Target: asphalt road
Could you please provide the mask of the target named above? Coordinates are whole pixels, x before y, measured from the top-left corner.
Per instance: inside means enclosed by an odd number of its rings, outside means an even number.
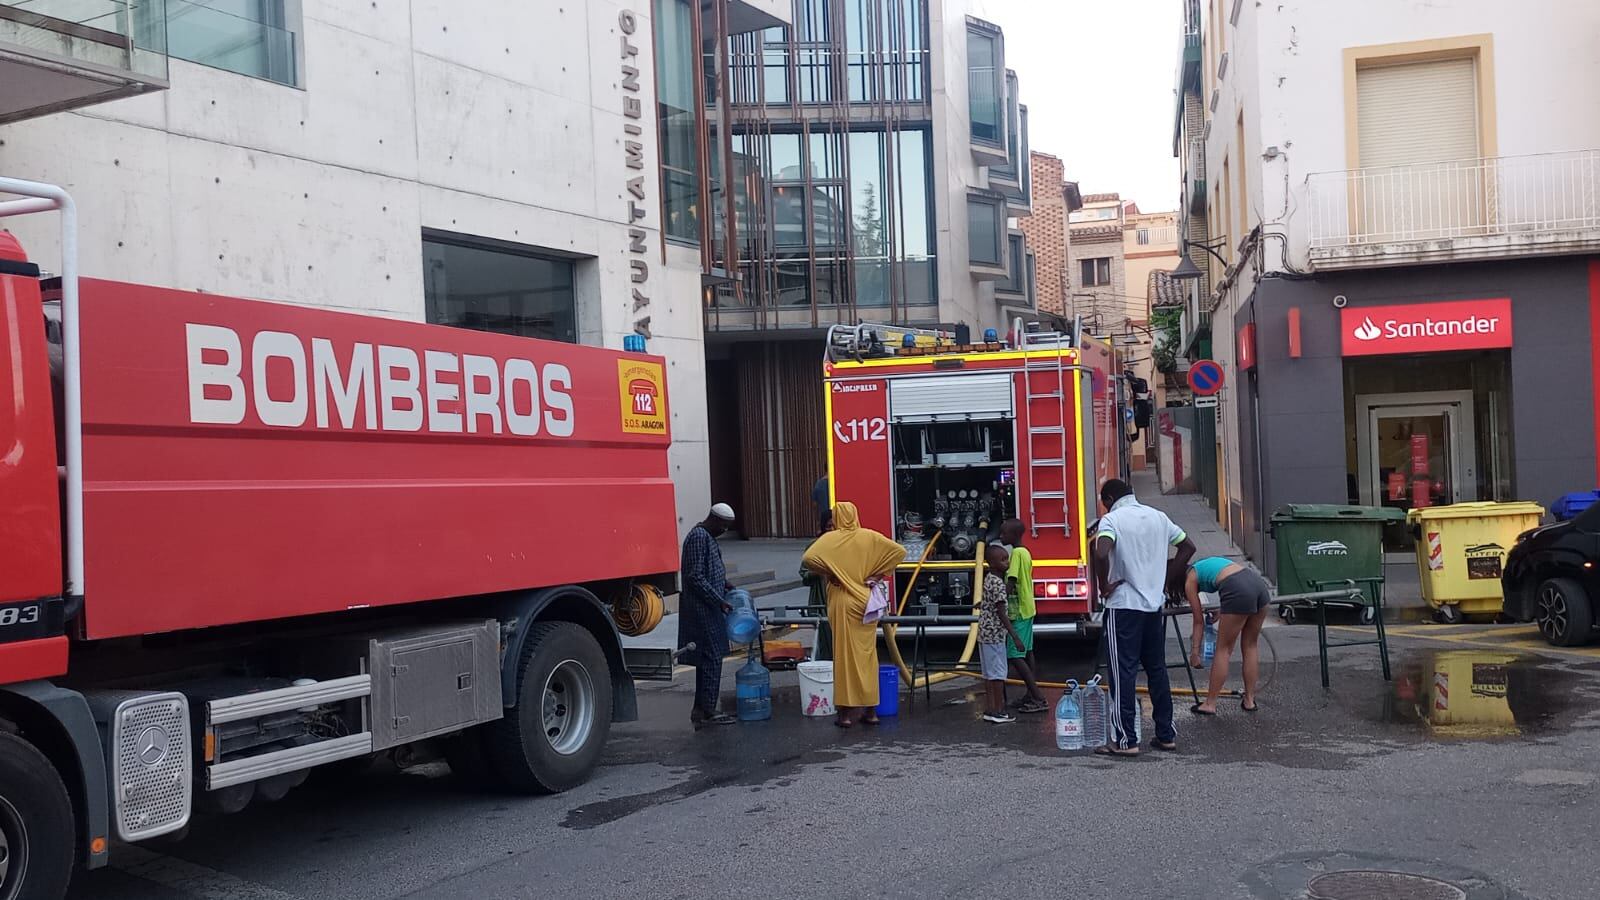
[[[605,898],[1074,897],[1303,898],[1310,878],[1345,870],[1377,870],[1429,876],[1457,886],[1467,898],[1591,898],[1600,893],[1596,850],[1600,652],[1558,653],[1529,641],[1526,628],[1407,628],[1394,638],[1394,684],[1382,681],[1374,647],[1335,651],[1332,690],[1320,688],[1313,627],[1269,628],[1280,661],[1255,717],[1226,702],[1218,718],[1197,720],[1179,703],[1180,752],[1125,761],[1056,752],[1045,718],[992,727],[977,721],[976,684],[946,687],[880,728],[845,731],[799,716],[792,674],[778,674],[777,716],[770,722],[694,732],[688,726],[689,680],[644,690],[644,721],[617,728],[605,763],[590,784],[559,797],[525,798],[471,793],[438,764],[305,786],[277,804],[198,822],[182,843],[116,850],[114,868],[80,877],[74,900],[292,900],[296,898]],[[1083,674],[1093,663],[1080,645],[1045,644],[1054,671]]]

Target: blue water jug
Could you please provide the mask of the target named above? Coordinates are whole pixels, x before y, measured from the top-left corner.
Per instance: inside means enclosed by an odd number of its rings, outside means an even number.
[[[1202,661],[1205,666],[1210,666],[1214,658],[1218,639],[1218,626],[1208,618],[1204,626],[1202,646]]]
[[[727,616],[727,635],[731,644],[748,644],[756,640],[760,626],[759,620],[754,611],[747,607],[737,607]]]
[[[770,719],[772,714],[770,680],[770,671],[764,667],[756,656],[752,655],[747,663],[736,672],[736,706],[737,718],[741,721],[761,721]]]

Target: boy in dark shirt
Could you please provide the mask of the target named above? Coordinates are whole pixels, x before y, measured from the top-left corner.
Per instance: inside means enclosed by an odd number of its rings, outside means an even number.
[[[1009,555],[1005,547],[992,543],[986,549],[986,571],[979,614],[979,651],[986,692],[986,707],[983,720],[995,724],[1013,723],[1016,719],[1005,708],[1004,689],[1007,672],[1007,637],[1019,644],[1015,626],[1008,614],[1006,577]]]

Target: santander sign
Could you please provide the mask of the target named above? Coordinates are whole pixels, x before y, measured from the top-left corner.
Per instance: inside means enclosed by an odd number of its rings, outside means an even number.
[[[1488,299],[1375,307],[1344,308],[1341,312],[1340,325],[1343,356],[1398,354],[1505,348],[1512,346],[1512,306],[1509,298]]]

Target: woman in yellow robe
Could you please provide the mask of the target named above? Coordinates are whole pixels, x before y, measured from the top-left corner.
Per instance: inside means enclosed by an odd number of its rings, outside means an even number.
[[[855,504],[840,501],[833,508],[832,528],[811,545],[803,557],[803,567],[828,579],[827,604],[834,659],[834,696],[838,717],[835,724],[848,728],[858,721],[875,725],[878,720],[875,709],[879,701],[877,625],[862,623],[871,592],[866,582],[873,577],[889,577],[905,556],[905,548],[881,534],[861,526]]]

